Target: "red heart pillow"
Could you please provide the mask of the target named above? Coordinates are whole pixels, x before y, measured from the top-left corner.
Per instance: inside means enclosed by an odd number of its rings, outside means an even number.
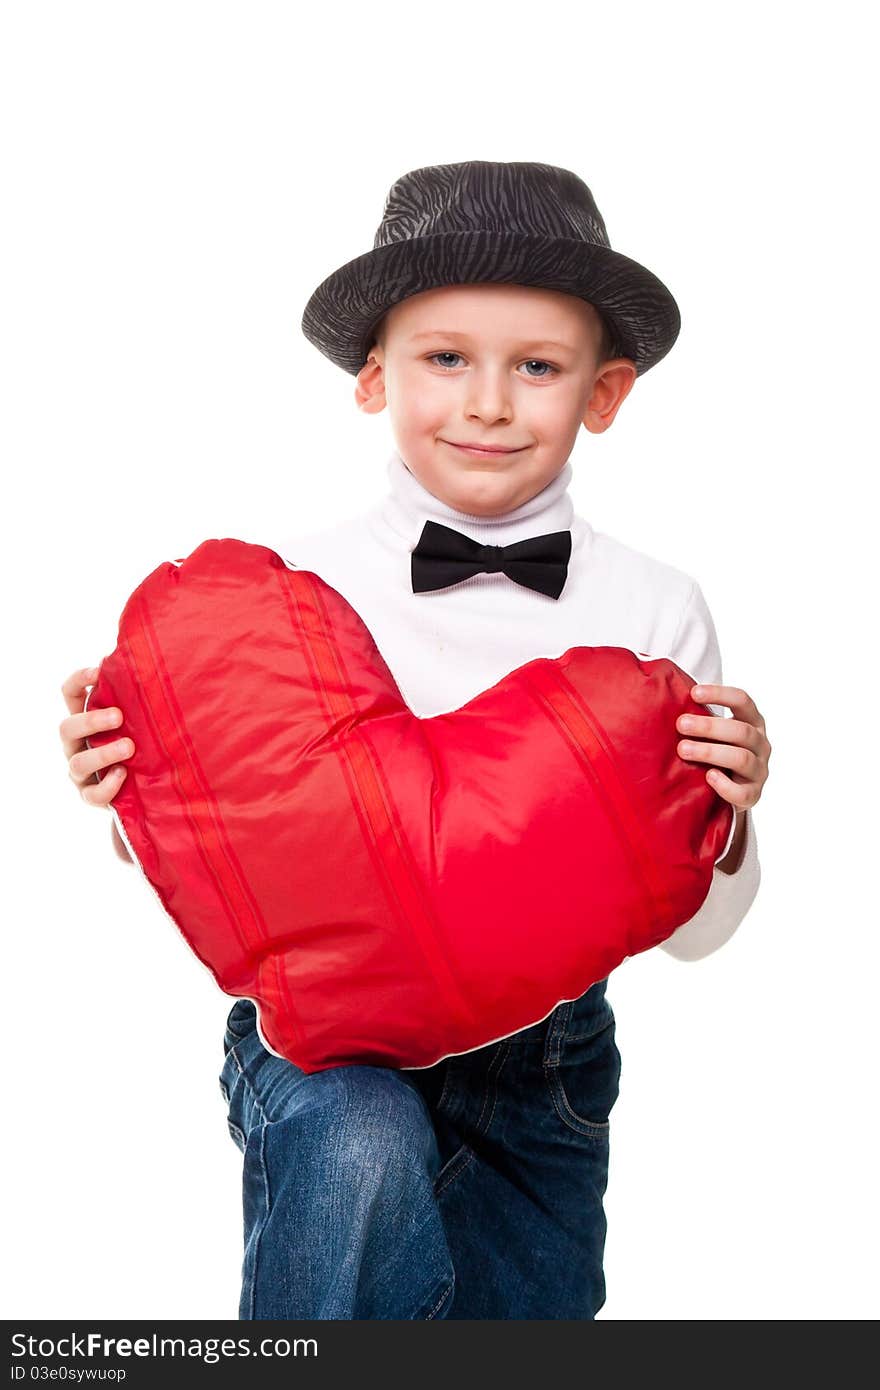
[[[88,740],[92,747],[128,734],[136,745],[128,776],[111,805],[122,835],[167,912],[225,993],[254,1000],[264,1044],[308,1073],[350,1062],[418,1069],[500,1039],[545,1018],[560,1000],[577,998],[623,960],[662,941],[700,909],[730,830],[733,809],[705,783],[704,768],[679,757],[676,718],[682,711],[705,712],[689,698],[692,680],[668,659],[641,660],[627,648],[575,646],[558,657],[531,660],[454,712],[419,719],[410,711],[363,621],[345,599],[313,572],[291,568],[272,550],[233,539],[211,539],[180,563],[161,564],[130,596],[120,620],[117,647],[104,661],[86,707],[120,706],[125,723]]]

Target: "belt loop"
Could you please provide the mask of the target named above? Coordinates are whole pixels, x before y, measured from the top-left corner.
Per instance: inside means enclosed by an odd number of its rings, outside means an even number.
[[[571,1001],[562,1001],[554,1008],[549,1018],[545,1043],[544,1060],[544,1065],[555,1065],[559,1062],[562,1042],[565,1036],[571,1009]]]

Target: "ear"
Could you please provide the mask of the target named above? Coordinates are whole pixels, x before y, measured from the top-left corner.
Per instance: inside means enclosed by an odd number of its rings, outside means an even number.
[[[595,377],[587,409],[583,417],[583,424],[589,432],[600,434],[610,427],[623,401],[629,393],[637,378],[635,363],[631,359],[620,357],[602,363]]]
[[[366,413],[379,413],[386,405],[384,374],[381,349],[375,347],[370,350],[366,363],[356,377],[355,398],[357,406]]]

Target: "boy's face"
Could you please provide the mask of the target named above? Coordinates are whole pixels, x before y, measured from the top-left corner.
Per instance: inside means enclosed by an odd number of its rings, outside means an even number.
[[[388,407],[397,450],[410,471],[434,495],[458,511],[477,515],[496,516],[520,506],[547,486],[567,463],[580,425],[597,434],[608,428],[635,379],[635,364],[626,357],[596,365],[602,324],[593,306],[569,294],[524,286],[483,283],[426,290],[395,305],[384,318],[384,345],[375,344],[357,379],[356,402],[370,414]],[[467,452],[461,445],[497,446],[509,452]]]

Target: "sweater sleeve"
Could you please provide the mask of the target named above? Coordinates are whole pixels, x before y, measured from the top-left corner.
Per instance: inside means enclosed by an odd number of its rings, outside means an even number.
[[[726,874],[716,866],[725,857],[733,833],[717,859],[709,892],[696,915],[678,928],[665,942],[660,943],[662,949],[680,960],[693,961],[709,955],[727,942],[744,918],[756,896],[760,880],[760,869],[752,810],[745,811],[745,836],[740,862],[734,873]],[[695,582],[687,599],[669,657],[686,673],[693,676],[695,684],[715,685],[723,683],[720,651],[714,623],[700,588]],[[717,705],[707,705],[708,711],[722,717],[731,717],[728,708]]]

